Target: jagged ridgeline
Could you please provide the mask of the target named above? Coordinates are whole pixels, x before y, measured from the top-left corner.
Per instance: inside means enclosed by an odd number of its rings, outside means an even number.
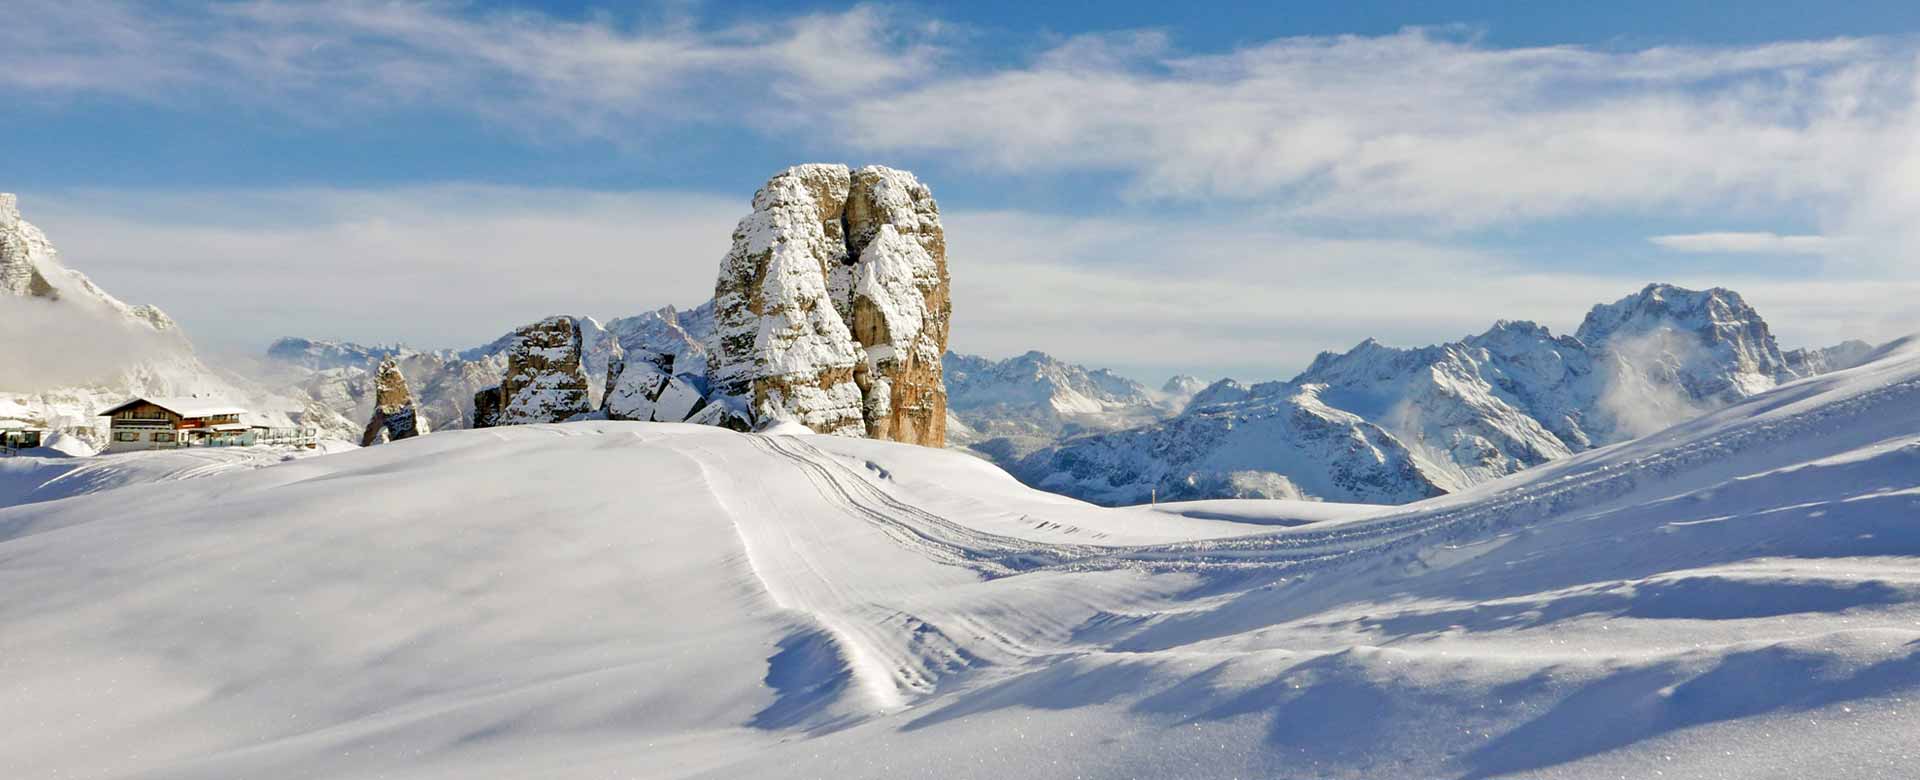
[[[740,221],[717,278],[705,365],[675,365],[684,352],[608,345],[600,409],[610,419],[699,423],[748,430],[787,420],[821,433],[878,438],[938,447],[946,443],[947,402],[942,363],[949,335],[951,308],[944,233],[930,190],[910,173],[879,166],[812,164],[788,168],[755,193],[752,213]],[[506,341],[507,365],[502,383],[474,395],[474,427],[559,421],[588,412],[591,385],[583,364],[583,338],[579,319],[557,316],[518,329]]]

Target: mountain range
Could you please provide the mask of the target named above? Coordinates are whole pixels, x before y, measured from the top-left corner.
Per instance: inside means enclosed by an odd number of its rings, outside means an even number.
[[[1873,349],[1861,341],[1821,349],[1781,351],[1766,321],[1737,292],[1654,284],[1616,301],[1594,306],[1571,336],[1529,322],[1504,321],[1459,341],[1408,350],[1368,340],[1343,353],[1324,352],[1293,380],[1250,383],[1177,376],[1155,389],[1105,369],[1088,369],[1036,351],[1001,360],[947,352],[943,359],[949,444],[993,460],[1030,485],[1104,504],[1234,496],[1397,504],[1450,492],[1599,446],[1631,439],[1793,380],[1855,366]],[[130,395],[208,395],[237,399],[272,421],[309,423],[335,438],[351,438],[372,409],[372,375],[385,358],[397,361],[433,430],[467,428],[476,393],[500,383],[512,334],[466,350],[428,350],[287,337],[268,347],[265,376],[252,379],[206,366],[170,319],[156,307],[128,305],[62,264],[45,235],[21,217],[12,196],[0,197],[0,291],[21,310],[6,322],[37,348],[12,363],[15,387],[0,386],[0,418],[26,420],[71,434],[82,451],[100,442],[99,410]],[[612,369],[630,355],[670,356],[675,377],[703,395],[718,332],[712,302],[683,310],[670,307],[606,321],[575,315],[592,405],[598,409]]]
[[[1225,497],[1303,498],[1345,502],[1402,503],[1450,492],[1589,449],[1643,435],[1796,379],[1856,365],[1872,348],[1855,341],[1820,350],[1781,352],[1765,320],[1736,292],[1718,288],[1700,291],[1653,283],[1612,303],[1595,305],[1573,335],[1557,335],[1535,323],[1500,321],[1487,331],[1459,341],[1415,349],[1389,347],[1369,338],[1345,353],[1323,353],[1293,380],[1245,385],[1227,378],[1197,392],[1180,415],[1150,424],[1071,439],[1030,453],[1006,465],[1028,484],[1106,504]]]

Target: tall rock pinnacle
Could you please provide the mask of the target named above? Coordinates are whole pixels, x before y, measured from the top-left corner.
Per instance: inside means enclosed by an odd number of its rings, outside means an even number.
[[[773,177],[754,197],[754,211],[740,222],[716,285],[715,301],[718,348],[709,367],[709,381],[718,394],[740,398],[754,424],[790,419],[818,432],[944,446],[946,401],[941,362],[948,338],[951,309],[943,227],[930,191],[909,173],[873,165],[854,171],[842,165],[814,164],[793,167]]]
[[[428,433],[427,421],[417,415],[415,399],[395,357],[388,357],[380,363],[375,378],[375,408],[362,436],[361,447],[377,444],[381,431],[385,431],[389,441],[397,441]]]

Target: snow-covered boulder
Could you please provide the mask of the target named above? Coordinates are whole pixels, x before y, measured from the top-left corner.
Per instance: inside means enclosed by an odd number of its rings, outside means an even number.
[[[605,401],[602,407],[608,419],[662,422],[684,422],[707,405],[704,396],[691,377],[674,375],[675,358],[672,354],[629,352],[628,358],[616,364],[609,375],[609,382],[604,394]]]
[[[380,441],[383,434],[386,441],[397,441],[429,433],[429,425],[417,412],[414,396],[396,359],[388,356],[380,363],[374,378],[374,410],[361,436],[361,446],[372,446]]]
[[[754,197],[754,211],[740,222],[717,281],[714,302],[715,335],[708,376],[713,394],[734,398],[756,426],[791,420],[821,433],[890,439],[938,447],[945,443],[946,396],[940,359],[945,350],[951,313],[943,231],[930,192],[910,174],[874,165],[854,172],[842,165],[812,164],[792,167],[773,177]]]

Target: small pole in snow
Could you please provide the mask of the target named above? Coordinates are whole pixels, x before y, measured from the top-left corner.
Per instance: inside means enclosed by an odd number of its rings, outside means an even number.
[[[1150,487],[1150,506],[1157,506],[1157,486]]]

